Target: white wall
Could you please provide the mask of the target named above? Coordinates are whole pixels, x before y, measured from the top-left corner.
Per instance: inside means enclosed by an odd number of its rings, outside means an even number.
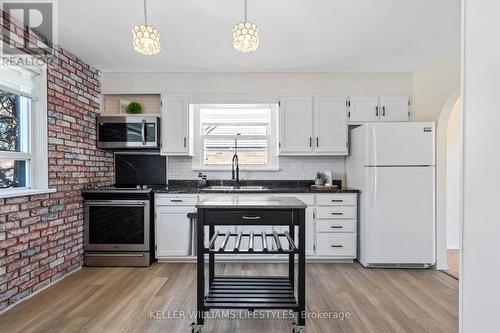
[[[461,154],[462,148],[461,144],[462,136],[462,123],[460,106],[462,100],[458,99],[451,112],[448,124],[447,133],[447,167],[446,184],[447,188],[446,195],[447,199],[446,208],[447,212],[446,216],[447,246],[448,249],[459,249],[459,235],[460,221],[461,199],[461,168],[462,158]]]
[[[461,58],[459,48],[445,53],[431,62],[420,67],[413,72],[413,119],[417,121],[437,121],[444,106],[450,95],[460,87],[460,68]]]
[[[281,95],[376,94],[389,94],[398,93],[411,94],[412,88],[412,73],[108,73],[104,72],[102,79],[102,92],[106,94],[121,93],[157,93],[164,92],[175,95],[204,96],[208,95],[223,96],[242,96],[247,95],[268,96],[276,99]],[[303,158],[281,157],[279,161],[280,170],[276,172],[241,172],[241,176],[245,179],[313,179],[315,171],[322,170],[334,170],[336,178],[343,178],[345,174],[345,157],[325,157]],[[169,172],[169,179],[196,179],[198,172],[191,171],[191,159],[183,157],[171,157],[168,164]],[[209,179],[227,179],[231,175],[227,172],[206,172]]]
[[[246,95],[250,94],[267,95],[310,94],[361,93],[412,93],[412,73],[114,73],[104,72],[102,76],[102,93],[134,93],[165,92],[169,94],[192,95],[211,95],[226,94]]]
[[[500,11],[500,2],[496,0],[464,0],[464,90],[463,94],[464,132],[464,170],[462,264],[461,285],[461,330],[466,333],[490,333],[499,331],[498,317],[500,298],[500,268],[497,257],[500,233],[499,200],[500,176],[500,129],[500,43],[498,37],[500,26],[498,15]]]

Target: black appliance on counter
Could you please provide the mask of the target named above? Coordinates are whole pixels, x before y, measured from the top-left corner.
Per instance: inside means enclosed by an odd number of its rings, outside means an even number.
[[[117,154],[115,156],[115,176],[116,184],[113,186],[81,190],[84,198],[84,261],[86,266],[149,266],[154,260],[154,202],[153,187],[166,187],[166,157],[155,154]]]
[[[160,149],[160,118],[155,116],[139,115],[128,115],[126,116],[98,116],[97,121],[97,147],[105,149]]]

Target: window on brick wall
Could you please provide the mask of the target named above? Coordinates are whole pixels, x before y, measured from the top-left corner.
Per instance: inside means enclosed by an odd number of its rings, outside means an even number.
[[[208,104],[193,106],[196,131],[200,135],[195,134],[195,138],[199,138],[195,145],[195,157],[193,161],[195,169],[230,170],[233,156],[237,152],[240,170],[268,170],[277,168],[276,141],[277,134],[276,115],[277,109],[275,105],[261,104]]]
[[[47,127],[46,102],[46,76],[44,70],[36,68],[27,69],[15,66],[0,65],[0,197],[23,195],[33,193],[39,193],[47,188]]]

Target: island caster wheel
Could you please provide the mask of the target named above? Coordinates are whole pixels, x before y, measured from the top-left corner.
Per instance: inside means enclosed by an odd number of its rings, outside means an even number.
[[[297,324],[295,323],[293,323],[290,325],[291,333],[304,333],[305,331],[303,326],[297,326]]]
[[[202,325],[198,325],[195,323],[193,323],[190,325],[191,329],[191,333],[202,333],[202,329],[203,327]]]

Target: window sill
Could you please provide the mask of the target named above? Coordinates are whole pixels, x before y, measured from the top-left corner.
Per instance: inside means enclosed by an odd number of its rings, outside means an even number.
[[[53,193],[57,191],[57,189],[51,188],[47,188],[45,189],[10,189],[0,190],[0,198],[7,198],[25,196],[40,194]]]
[[[192,171],[206,171],[206,172],[210,171],[225,172],[229,172],[229,174],[232,170],[231,168],[213,167],[215,168],[205,167],[192,167]],[[239,168],[239,172],[277,172],[282,170],[278,168],[254,168],[256,169],[248,168]]]

